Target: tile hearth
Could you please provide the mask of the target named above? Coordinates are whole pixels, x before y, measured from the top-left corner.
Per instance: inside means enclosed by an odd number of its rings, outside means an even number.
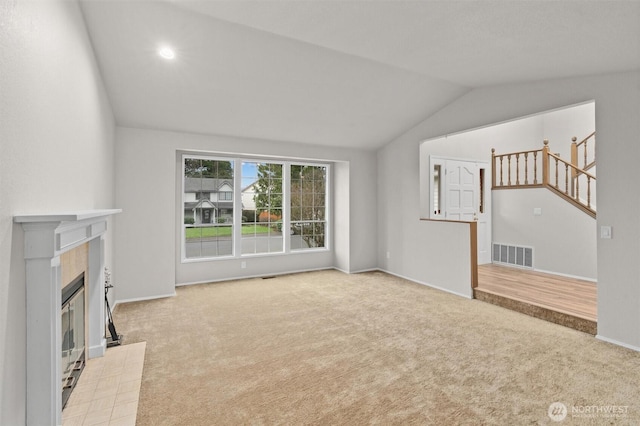
[[[99,425],[120,426],[135,425],[146,346],[146,342],[114,347],[107,349],[104,357],[89,359],[67,404],[62,413],[62,426]]]

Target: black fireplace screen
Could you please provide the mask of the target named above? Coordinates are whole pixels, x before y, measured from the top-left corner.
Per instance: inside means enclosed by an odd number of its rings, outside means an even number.
[[[85,352],[85,312],[84,273],[83,273],[62,289],[62,306],[61,313],[62,325],[61,329],[62,333],[62,406],[64,407],[69,397],[84,366]]]

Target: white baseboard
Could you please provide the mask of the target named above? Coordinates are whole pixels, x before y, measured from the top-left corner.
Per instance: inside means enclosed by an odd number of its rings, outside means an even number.
[[[104,355],[106,351],[107,343],[106,339],[102,338],[100,344],[98,345],[93,346],[89,347],[88,356],[89,359],[98,358],[104,356]]]
[[[536,272],[545,273],[560,276],[569,278],[573,279],[577,279],[590,282],[597,283],[597,279],[567,274],[539,269],[534,268],[533,271]]]
[[[379,268],[377,270],[397,277],[402,278],[415,283],[426,286],[458,296],[462,297],[466,299],[473,299],[473,297],[468,295],[453,291],[452,290],[433,285],[429,283],[425,282],[419,281],[415,279],[398,274]]]
[[[191,285],[195,285],[212,283],[230,281],[234,281],[246,279],[258,278],[276,276],[287,275],[308,272],[318,271],[322,270],[337,269],[333,267],[321,267],[317,268],[298,270],[286,271],[274,273],[266,273],[251,275],[237,276],[229,278],[224,278],[201,281],[181,283],[176,283],[175,286],[178,287]]]
[[[598,334],[598,335],[594,336],[599,340],[619,346],[621,346],[635,351],[640,352],[640,347],[639,347],[621,342],[614,339],[608,338]]]
[[[342,272],[346,274],[354,274],[370,272],[378,271],[381,269],[377,268],[371,268],[354,271],[349,271],[336,267],[331,268],[334,269],[340,272]]]
[[[364,273],[371,272],[381,271],[380,269],[376,267],[377,268],[371,268],[354,271],[350,272],[352,274]]]
[[[380,271],[418,284],[423,285],[452,294],[469,299],[473,299],[470,296],[424,282],[379,268],[372,268],[349,272],[336,267],[322,267],[320,268],[297,270],[267,274],[259,274],[242,276],[230,278],[225,278],[201,281],[181,283],[176,283],[175,286],[178,287],[211,283],[240,280],[244,279],[259,278],[267,276],[276,276],[333,269],[348,274],[353,274]],[[111,310],[114,311],[118,304],[141,301],[158,299],[177,296],[175,292],[169,294],[146,297],[117,300],[115,300]]]
[[[139,301],[152,300],[165,298],[170,297],[175,297],[176,295],[175,290],[174,292],[169,294],[144,297],[127,299],[116,300],[113,306],[112,307],[112,311],[114,311],[118,304],[123,303],[135,302]]]

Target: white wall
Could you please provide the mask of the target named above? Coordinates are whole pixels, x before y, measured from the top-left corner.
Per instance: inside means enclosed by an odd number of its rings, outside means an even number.
[[[570,160],[570,146],[572,141],[572,137],[576,137],[578,142],[580,142],[595,130],[595,117],[597,105],[593,102],[589,102],[584,104],[557,110],[547,113],[541,115],[542,123],[542,132],[543,139],[548,139],[551,151],[560,153],[562,158]]]
[[[25,423],[26,355],[25,270],[22,227],[12,223],[15,214],[114,207],[113,164],[114,119],[103,88],[79,8],[75,2],[63,1],[32,2],[13,1],[0,4],[0,201],[0,425],[17,425]],[[107,233],[107,266],[111,261],[111,233]]]
[[[626,183],[634,180],[637,160],[640,156],[640,146],[637,142],[640,128],[640,72],[624,73],[500,86],[473,90],[390,143],[378,152],[379,184],[378,207],[380,240],[378,251],[378,262],[397,274],[443,286],[438,279],[441,268],[452,268],[437,256],[429,256],[423,247],[426,241],[436,245],[441,243],[428,228],[416,233],[419,222],[419,145],[421,141],[470,129],[477,128],[567,106],[595,100],[598,137],[598,225],[613,225],[614,237],[610,240],[598,240],[598,333],[601,338],[640,349],[640,287],[637,283],[640,272],[640,224],[632,213],[640,208],[640,191],[629,191]],[[389,249],[396,258],[405,259],[401,262],[387,262],[385,256]],[[403,185],[404,191],[392,191],[387,182]]]
[[[493,242],[530,246],[535,250],[534,269],[596,280],[597,245],[595,220],[547,190],[528,189],[515,191],[510,190],[492,191],[493,215]],[[579,141],[595,130],[595,106],[593,102],[583,104],[561,109],[474,130],[425,141],[420,146],[420,158],[423,175],[420,182],[420,195],[426,201],[429,197],[428,167],[430,155],[434,155],[491,162],[491,149],[496,148],[496,155],[518,151],[542,149],[544,139],[548,139],[553,152],[560,153],[562,158],[570,158],[571,137],[577,136]],[[521,155],[519,169],[521,183],[524,175],[523,159]],[[543,216],[533,216],[533,207],[542,208]],[[560,245],[556,239],[547,237],[561,235],[566,243]],[[424,203],[421,213],[422,217],[428,217],[429,212]],[[533,180],[533,169],[531,161],[529,167],[529,182]],[[541,162],[538,161],[538,179],[541,179]],[[592,202],[595,206],[595,184],[592,190]],[[512,168],[514,182],[516,169],[514,157]],[[567,250],[570,245],[579,246],[579,249]],[[504,170],[506,180],[506,162]]]
[[[562,158],[570,160],[571,156],[570,149],[571,138],[576,136],[578,144],[595,130],[595,117],[597,106],[592,102],[571,108],[559,110],[548,114],[543,114],[543,126],[544,138],[550,140],[549,145],[553,153],[560,153]],[[579,178],[579,197],[585,204],[587,200],[587,178],[582,174]],[[597,203],[597,186],[591,181],[590,188],[590,201],[592,206],[596,209]],[[588,153],[587,158],[587,162],[593,161],[595,152],[594,149],[594,142],[598,137],[589,140],[587,144]],[[579,147],[578,158],[578,164],[582,165],[584,161],[584,151]],[[588,173],[597,176],[595,167],[588,170]]]
[[[123,301],[172,295],[176,284],[196,283],[331,267],[338,267],[349,272],[375,268],[377,243],[376,226],[376,152],[295,144],[291,143],[125,128],[118,127],[116,139],[116,204],[125,211],[116,218],[117,227],[116,231],[117,299]],[[333,170],[335,198],[333,208],[334,240],[333,251],[295,254],[287,256],[267,256],[236,259],[180,263],[180,192],[179,188],[180,170],[178,150],[275,156],[336,161]],[[246,268],[240,268],[241,261],[246,262]]]
[[[491,149],[496,148],[496,154],[512,152],[516,150],[530,150],[541,149],[543,145],[543,122],[541,114],[527,118],[516,120],[472,130],[427,140],[421,144],[421,157],[431,155],[429,154],[489,162],[491,162]]]
[[[595,102],[588,102],[580,105],[571,106],[480,128],[426,140],[420,145],[421,159],[430,154],[490,162],[491,158],[491,149],[495,147],[497,155],[514,151],[535,150],[543,148],[543,139],[548,139],[551,152],[560,153],[562,158],[570,159],[571,136],[577,136],[578,142],[595,130]]]
[[[333,261],[336,268],[344,272],[351,271],[350,262],[350,195],[350,189],[351,187],[349,177],[350,168],[349,162],[344,161],[334,162],[333,171],[334,182],[333,189],[333,217],[334,229],[341,230],[333,233],[333,242],[334,254]]]
[[[535,188],[523,190],[503,190],[493,191],[493,217],[494,221],[493,242],[534,247],[533,265],[535,270],[571,276],[595,281],[597,277],[597,221],[545,188]],[[534,208],[541,208],[542,215],[533,215]]]

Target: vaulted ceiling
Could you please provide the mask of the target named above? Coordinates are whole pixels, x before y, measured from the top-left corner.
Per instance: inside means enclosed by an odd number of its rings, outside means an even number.
[[[640,1],[390,1],[291,0],[141,1],[81,0],[81,7],[118,125],[370,149],[377,149],[473,88],[510,83],[640,69]],[[156,53],[160,45],[170,45],[177,56],[168,62]]]

